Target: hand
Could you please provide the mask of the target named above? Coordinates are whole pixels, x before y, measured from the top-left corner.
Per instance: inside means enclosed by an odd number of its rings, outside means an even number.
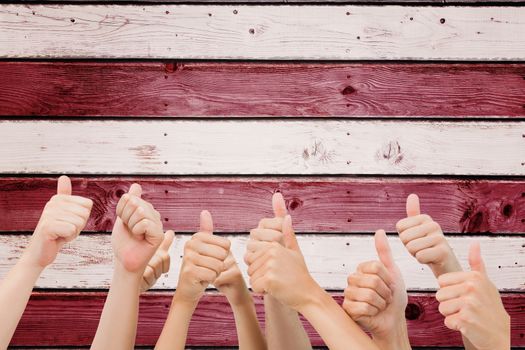
[[[259,221],[258,227],[250,231],[250,241],[272,242],[276,242],[282,245],[284,244],[284,236],[282,232],[282,225],[287,212],[284,199],[281,193],[275,193],[272,197],[272,205],[275,217],[273,218],[264,218]]]
[[[393,258],[386,234],[382,229],[375,233],[375,246],[380,261],[369,261],[359,265],[356,272],[348,277],[348,286],[345,290],[345,298],[343,304],[343,308],[354,321],[371,333],[373,340],[382,340],[388,344],[398,343],[405,341],[408,345],[408,338],[406,334],[406,322],[404,314],[408,299],[402,275]],[[395,339],[401,335],[405,336],[405,339]]]
[[[420,214],[420,210],[419,199],[417,195],[412,194],[408,196],[406,206],[407,218],[400,220],[396,225],[397,231],[401,240],[411,255],[415,257],[419,263],[429,265],[436,277],[444,273],[453,272],[462,270],[460,265],[452,249],[449,245],[443,233],[439,224],[433,221],[431,217],[425,214]]]
[[[41,216],[27,249],[24,254],[24,259],[34,265],[43,268],[52,263],[55,259],[59,251],[65,243],[69,242],[75,239],[84,228],[90,215],[93,204],[92,200],[78,196],[72,196],[72,187],[70,179],[66,176],[62,176],[58,179],[57,194],[53,196],[45,206]]]
[[[252,288],[255,292],[262,293],[267,293],[277,299],[282,303],[296,310],[310,302],[310,291],[319,289],[318,285],[313,279],[309,273],[295,236],[292,226],[291,218],[288,214],[284,219],[282,225],[284,246],[276,242],[263,242],[254,240],[250,240],[247,246],[247,252],[245,256],[245,262],[249,265],[248,272]]]
[[[460,332],[478,350],[510,350],[510,318],[503,305],[498,290],[488,277],[481,256],[479,242],[471,245],[469,253],[469,263],[472,271],[466,272],[456,272],[444,274],[438,278],[440,288],[436,294],[436,298],[440,302],[439,311],[445,318],[445,325],[449,328]]]
[[[173,231],[170,230],[165,233],[164,238],[158,249],[150,260],[144,272],[143,277],[141,283],[141,292],[145,292],[154,286],[156,282],[161,275],[168,272],[170,268],[170,260],[169,249],[173,241],[175,236]]]
[[[200,230],[185,244],[182,264],[176,295],[179,300],[195,303],[199,300],[208,285],[215,281],[220,274],[225,270],[225,261],[230,252],[230,241],[225,238],[213,235],[213,223],[211,215],[208,211],[202,211],[200,217]]]
[[[232,253],[230,252],[224,262],[224,269],[213,282],[213,285],[221,292],[226,295],[228,300],[231,305],[239,305],[248,300],[252,303],[251,298],[242,274]]]
[[[164,238],[164,233],[160,215],[153,207],[152,205],[141,198],[142,190],[139,184],[133,184],[130,188],[128,193],[123,195],[119,201],[116,210],[117,216],[112,233],[112,244],[115,255],[118,261],[126,271],[142,275],[148,263]]]

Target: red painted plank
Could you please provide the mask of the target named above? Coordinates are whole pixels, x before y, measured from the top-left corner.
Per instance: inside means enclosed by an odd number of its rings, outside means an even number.
[[[271,216],[271,194],[280,190],[287,200],[287,204],[299,232],[372,232],[379,228],[394,231],[395,223],[405,215],[405,198],[410,193],[417,193],[421,196],[422,209],[439,221],[446,232],[459,233],[525,233],[525,180],[463,180],[412,178],[249,178],[106,178],[73,178],[74,193],[92,198],[95,203],[91,219],[87,227],[88,231],[111,231],[116,204],[120,195],[126,191],[132,181],[138,181],[143,186],[145,198],[151,201],[163,216],[166,228],[171,228],[178,232],[193,232],[197,227],[199,211],[209,209],[213,215],[217,232],[245,232],[251,227],[255,227],[260,218]],[[55,178],[0,178],[0,231],[31,231],[36,224],[42,208],[55,190]]]
[[[38,293],[33,294],[13,340],[12,345],[21,346],[40,345],[64,346],[73,345],[79,346],[89,344],[95,332],[106,294],[101,292],[76,292]],[[216,294],[207,294],[201,301],[193,317],[188,336],[188,345],[211,346],[231,346],[237,344],[234,319],[231,310],[224,297]],[[442,317],[437,310],[438,304],[432,294],[412,294],[409,299],[409,305],[406,312],[410,339],[413,346],[461,346],[460,334],[450,331],[444,326]],[[159,335],[171,303],[171,293],[150,293],[142,295],[137,340],[137,345],[153,345]],[[512,318],[512,344],[516,346],[525,345],[525,294],[504,294],[504,304]],[[314,345],[323,345],[320,338],[312,327],[305,322]],[[264,321],[262,298],[256,297],[256,305],[260,321]],[[341,293],[335,294],[337,301],[342,302]]]
[[[179,117],[218,117],[222,116],[261,117],[285,116],[294,117],[414,116],[479,117],[495,116],[506,117],[525,117],[525,64],[411,64],[359,63],[347,64],[259,63],[105,62],[5,62],[0,62],[0,116],[53,116],[76,117],[82,116]]]

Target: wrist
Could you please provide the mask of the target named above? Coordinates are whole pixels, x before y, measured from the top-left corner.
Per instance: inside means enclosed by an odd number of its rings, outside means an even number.
[[[140,292],[140,284],[142,277],[143,273],[142,271],[134,272],[128,271],[122,264],[117,258],[115,261],[112,284],[124,284],[134,289],[136,286],[137,292]]]
[[[200,299],[200,296],[195,296],[195,298],[189,298],[186,296],[182,295],[182,293],[177,289],[174,294],[172,301],[172,305],[177,305],[178,308],[182,308],[188,310],[194,310],[197,306]]]
[[[46,266],[42,266],[42,265],[38,263],[38,261],[33,258],[31,253],[26,250],[21,257],[17,263],[17,265],[23,267],[24,271],[29,274],[38,276],[42,273]]]
[[[310,312],[315,312],[315,310],[323,309],[332,302],[335,302],[331,296],[323,289],[319,285],[315,284],[315,287],[310,289],[304,289],[308,292],[304,301],[295,307],[291,307],[298,312],[304,315],[308,314]]]
[[[436,278],[444,274],[454,272],[458,272],[463,270],[459,262],[453,253],[451,251],[451,254],[448,259],[440,263],[434,264],[430,266]]]
[[[371,335],[374,342],[380,349],[391,350],[410,350],[411,348],[408,336],[406,321],[404,318],[397,322],[395,327],[387,332],[376,334],[372,333]]]

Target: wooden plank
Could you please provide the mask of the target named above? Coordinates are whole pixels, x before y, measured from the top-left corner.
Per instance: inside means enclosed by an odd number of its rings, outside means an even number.
[[[110,235],[90,234],[83,234],[63,251],[52,266],[45,270],[37,283],[37,288],[85,288],[92,289],[105,288],[109,286],[113,269]],[[325,288],[334,290],[346,288],[346,277],[354,271],[359,263],[377,259],[371,235],[299,235],[299,241],[307,263],[314,278]],[[468,246],[475,240],[480,241],[486,265],[490,276],[499,289],[505,291],[525,291],[525,237],[465,237],[449,236],[449,242],[466,269],[467,265]],[[409,254],[396,236],[391,236],[390,240],[396,260],[405,277],[407,290],[436,290],[438,286],[430,270],[416,262]],[[3,258],[0,264],[0,276],[4,276],[21,255],[29,236],[28,235],[0,235],[0,254]],[[172,270],[160,278],[156,288],[163,289],[174,289],[177,284],[184,244],[191,236],[187,235],[177,235],[176,240],[170,251],[172,262]],[[232,242],[232,251],[244,274],[246,269],[243,259],[246,246],[247,235],[229,236]]]
[[[288,211],[293,215],[295,228],[302,233],[373,233],[378,227],[394,233],[396,221],[405,216],[405,201],[409,193],[416,193],[420,196],[423,210],[440,223],[444,231],[451,233],[502,233],[519,234],[525,232],[525,180],[468,180],[413,178],[300,178],[296,179],[248,177],[234,178],[177,178],[123,177],[117,178],[81,177],[72,179],[74,193],[91,198],[95,203],[86,231],[106,232],[112,229],[118,199],[133,182],[139,182],[143,189],[145,198],[151,202],[162,215],[166,225],[179,232],[193,233],[200,210],[207,209],[212,212],[217,232],[231,233],[242,232],[255,225],[260,218],[272,216],[270,203],[272,194],[277,191],[281,192],[287,200]],[[0,231],[32,231],[36,226],[43,207],[56,190],[56,180],[52,178],[0,178]],[[232,215],[238,219],[231,220]]]
[[[293,3],[310,3],[314,4],[318,3],[329,4],[373,4],[377,3],[382,4],[397,4],[401,5],[412,4],[419,4],[417,5],[430,4],[434,5],[441,4],[470,4],[491,5],[495,4],[516,5],[525,2],[522,0],[391,0],[387,1],[381,0],[297,0],[212,0],[140,0],[141,3],[159,4],[188,3],[196,3],[200,4],[204,3],[217,4],[223,3],[228,4],[236,3],[243,4],[277,4],[282,3],[286,4]],[[131,0],[37,0],[19,0],[20,3],[33,3],[37,2],[42,4],[49,3],[83,3],[83,2],[104,4],[105,3],[129,3]],[[0,3],[9,1],[6,0],[0,0]]]
[[[89,344],[95,332],[106,294],[98,292],[82,293],[41,293],[35,292],[32,297],[11,344],[13,345],[44,345],[60,346]],[[188,334],[187,345],[210,346],[237,346],[237,340],[232,312],[225,298],[221,295],[207,293],[201,300],[192,320]],[[448,330],[443,323],[443,318],[438,311],[438,304],[432,294],[410,294],[409,305],[406,312],[410,339],[413,346],[461,346],[459,333]],[[137,345],[151,345],[155,343],[164,323],[171,301],[171,293],[146,293],[141,298],[141,303],[137,339]],[[522,335],[525,330],[525,311],[523,307],[525,300],[525,294],[503,294],[503,302],[512,319],[512,346],[525,345],[525,340]],[[324,345],[319,336],[308,323],[304,322],[308,332],[314,345]],[[255,301],[260,323],[264,322],[262,297],[256,296]],[[341,293],[333,293],[338,302],[342,301]],[[58,331],[67,328],[67,332]]]
[[[375,60],[379,59],[402,60],[523,60],[525,56],[525,43],[522,39],[525,22],[525,7],[451,7],[355,6],[308,6],[204,5],[199,6],[177,5],[33,5],[2,4],[0,8],[0,57],[9,58],[154,58],[215,59],[293,59],[332,60]]]
[[[525,122],[400,122],[376,120],[372,121],[256,121],[170,120],[140,121],[59,121],[5,120],[0,122],[0,173],[135,174],[207,175],[212,174],[270,174],[274,175],[297,174],[352,174],[463,175],[525,175]]]
[[[87,116],[150,117],[335,117],[383,117],[493,117],[508,118],[525,116],[525,64],[388,64],[380,63],[354,64],[256,63],[138,62],[0,62],[0,116],[63,116],[67,118]]]

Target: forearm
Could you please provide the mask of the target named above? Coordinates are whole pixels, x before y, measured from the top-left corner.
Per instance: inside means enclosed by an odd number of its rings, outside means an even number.
[[[33,287],[44,268],[29,263],[23,255],[15,266],[9,271],[0,285],[0,307],[2,310],[2,316],[0,322],[0,349],[7,348],[21,318],[31,294]]]
[[[363,330],[355,323],[335,301],[331,296],[319,287],[319,289],[313,292],[309,291],[310,301],[300,308],[298,311],[305,316],[323,339],[327,346],[332,350],[346,350],[350,348],[357,350],[380,350]]]
[[[229,299],[234,315],[238,337],[239,345],[239,350],[263,350],[267,349],[266,342],[261,330],[257,317],[254,302],[247,288],[245,287],[246,290],[241,300],[234,302]]]
[[[137,325],[139,301],[140,275],[126,271],[117,260],[115,267],[113,278],[111,285],[104,307],[95,338],[90,348],[94,349],[133,349],[135,341]]]
[[[396,329],[389,333],[381,336],[371,335],[374,342],[380,349],[385,350],[410,350],[412,349],[409,341],[406,320],[403,318],[397,325]]]
[[[266,337],[269,350],[278,350],[295,349],[300,350],[312,348],[309,338],[300,320],[298,313],[294,310],[283,304],[273,297],[269,295],[265,295],[264,300],[266,319]]]
[[[155,346],[155,350],[184,350],[190,322],[195,309],[199,301],[188,301],[182,300],[178,297],[177,292],[175,292],[167,319],[165,323],[160,336]]]

